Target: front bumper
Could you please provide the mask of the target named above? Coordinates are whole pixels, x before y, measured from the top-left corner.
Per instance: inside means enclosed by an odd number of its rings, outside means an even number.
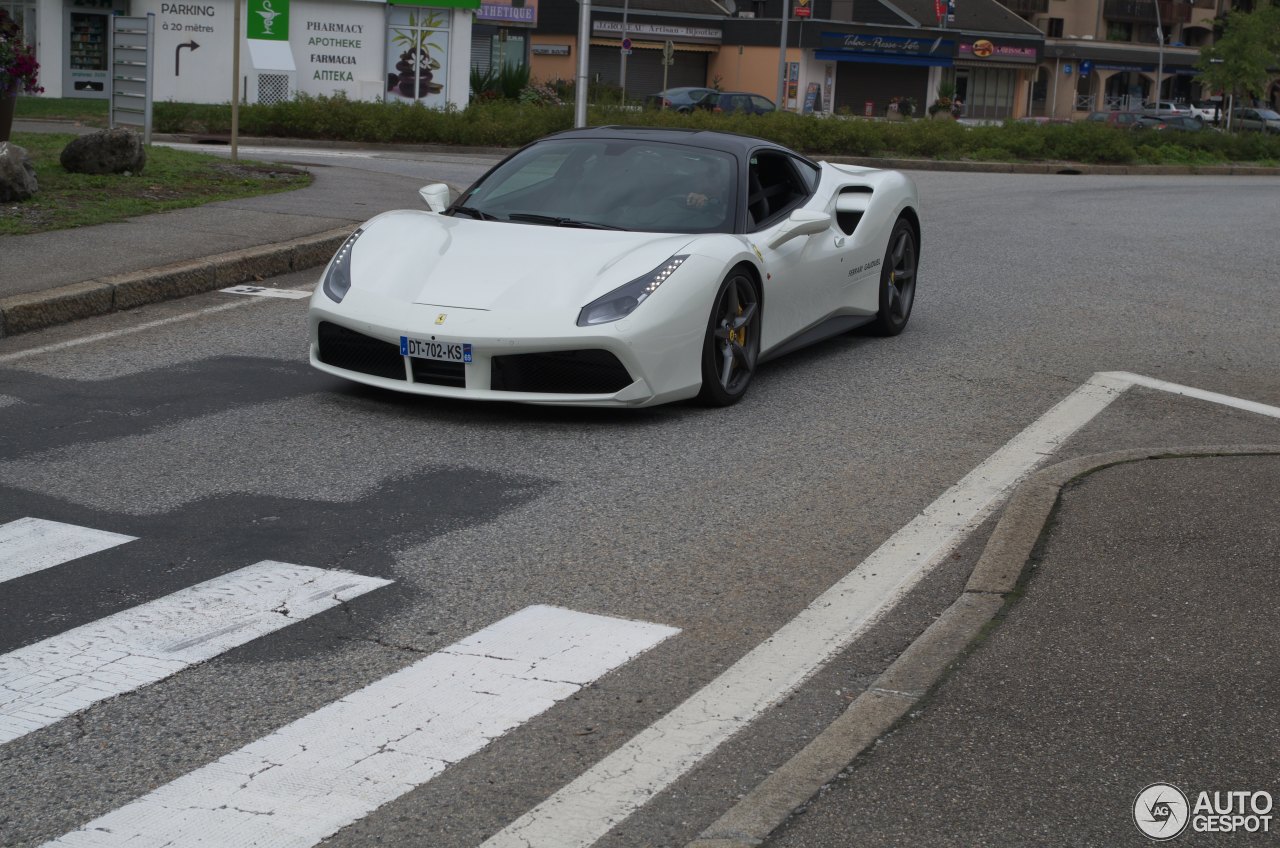
[[[490,313],[479,310],[447,309],[449,333],[436,322],[447,307],[423,305],[381,303],[377,297],[352,294],[337,305],[317,290],[310,305],[310,363],[321,372],[388,390],[437,397],[535,404],[610,407],[644,407],[695,396],[701,385],[700,359],[706,319],[695,314],[666,314],[656,308],[640,322],[635,315],[621,321],[594,327],[560,326],[551,335],[517,335]],[[470,363],[447,363],[400,355],[401,335],[447,343],[468,343],[472,349]]]

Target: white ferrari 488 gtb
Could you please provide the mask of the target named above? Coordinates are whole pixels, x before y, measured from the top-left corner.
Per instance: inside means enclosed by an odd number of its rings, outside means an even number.
[[[385,389],[444,397],[593,406],[648,406],[696,396],[709,404],[731,404],[743,397],[760,362],[865,324],[874,333],[893,336],[903,330],[912,311],[921,238],[917,190],[901,173],[812,161],[765,140],[723,133],[625,127],[598,127],[557,133],[510,154],[449,205],[446,185],[427,186],[420,191],[430,210],[398,210],[379,215],[358,228],[332,258],[310,302],[311,363],[324,372]]]

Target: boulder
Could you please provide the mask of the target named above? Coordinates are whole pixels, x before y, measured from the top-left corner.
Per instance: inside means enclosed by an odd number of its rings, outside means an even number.
[[[0,202],[26,201],[39,190],[34,168],[25,149],[6,141],[0,143]]]
[[[87,174],[138,173],[143,169],[146,159],[146,152],[140,135],[121,127],[99,131],[76,138],[65,147],[60,156],[61,165],[70,172]]]

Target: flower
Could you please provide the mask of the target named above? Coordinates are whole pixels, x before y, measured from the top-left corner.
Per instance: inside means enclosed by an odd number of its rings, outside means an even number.
[[[0,94],[11,94],[15,92],[24,92],[30,94],[38,94],[45,90],[37,83],[39,66],[32,49],[24,40],[21,28],[10,17],[4,9],[0,9]]]

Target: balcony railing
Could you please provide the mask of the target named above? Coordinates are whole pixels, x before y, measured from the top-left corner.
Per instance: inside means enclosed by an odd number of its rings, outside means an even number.
[[[1002,5],[1020,16],[1028,16],[1036,14],[1044,14],[1048,12],[1049,6],[1049,0],[1002,0]]]
[[[1122,21],[1153,22],[1156,20],[1155,3],[1150,0],[1104,0],[1104,17],[1109,20]],[[1172,0],[1161,0],[1159,9],[1162,22],[1166,27],[1176,23],[1186,23],[1190,21],[1192,6],[1184,2],[1172,2]]]

